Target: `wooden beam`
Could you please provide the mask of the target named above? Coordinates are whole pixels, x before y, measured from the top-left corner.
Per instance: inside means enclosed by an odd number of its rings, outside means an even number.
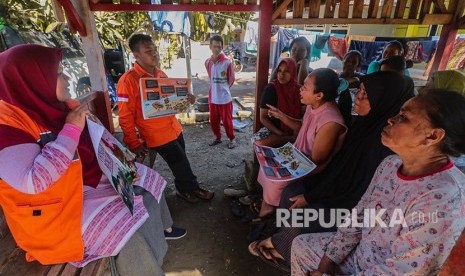
[[[379,0],[371,0],[369,4],[368,13],[368,18],[377,18],[378,11],[379,5]]]
[[[294,3],[293,10],[293,18],[302,18],[304,6],[304,0],[294,0],[293,3]]]
[[[435,56],[430,74],[430,76],[435,72],[445,70],[451,54],[456,39],[457,29],[454,25],[448,24],[450,25],[443,25],[442,29]]]
[[[458,20],[464,16],[465,4],[465,0],[458,0],[457,4],[456,2],[455,10],[453,12],[454,16],[454,20]]]
[[[334,0],[326,0],[325,7],[324,18],[334,18],[335,4]]]
[[[404,19],[382,18],[310,18],[308,19],[302,18],[300,19],[277,19],[273,21],[273,25],[296,25],[319,24],[403,24],[401,25],[416,24],[414,25],[422,24],[420,19]]]
[[[90,12],[89,1],[71,0],[74,6],[82,19],[87,32],[87,36],[81,36],[82,42],[82,48],[85,54],[89,70],[89,75],[93,92],[94,91],[99,91],[95,93],[98,95],[94,105],[99,107],[97,111],[102,113],[96,114],[102,122],[105,127],[113,134],[114,128],[108,90],[108,85],[106,78],[103,55],[100,41],[95,24],[95,19],[92,12]]]
[[[231,5],[221,4],[217,5],[199,4],[195,5],[187,4],[172,5],[164,4],[91,4],[90,11],[195,11],[236,12],[251,12],[260,10],[260,5]]]
[[[259,22],[259,32],[258,30],[259,42],[257,56],[256,84],[255,100],[254,125],[254,132],[258,131],[261,127],[259,115],[261,113],[259,112],[260,108],[259,105],[261,97],[262,92],[264,88],[268,82],[268,78],[270,58],[271,34],[272,20],[273,8],[272,1],[261,1],[260,9]]]
[[[341,0],[339,4],[338,18],[348,18],[349,12],[349,0]],[[380,0],[376,0],[374,1],[378,1]]]
[[[421,3],[421,1],[419,0],[412,0],[409,13],[409,19],[417,19],[418,17],[418,13]]]
[[[420,19],[423,19],[426,14],[430,14],[431,7],[432,3],[432,0],[423,0],[423,2],[420,13]]]
[[[448,13],[448,11],[445,5],[444,0],[433,0],[433,2],[436,8],[440,10],[442,14],[443,13]]]
[[[394,0],[385,0],[383,6],[381,14],[382,19],[383,18],[391,18],[394,2]]]
[[[354,0],[352,16],[352,18],[361,18],[363,13],[364,1],[365,0]]]
[[[394,18],[400,18],[400,19],[404,17],[405,10],[407,2],[407,0],[398,0],[397,3],[395,11],[395,15]]]
[[[309,4],[309,18],[318,18],[320,13],[321,0],[311,0]]]
[[[457,21],[457,25],[458,29],[465,29],[465,16],[463,16]]]
[[[422,21],[421,19],[421,24],[426,25],[444,25],[452,23],[453,17],[453,15],[451,14],[426,14]]]
[[[68,19],[68,23],[72,25],[72,29],[74,29],[78,31],[80,35],[81,36],[85,36],[87,35],[85,26],[81,17],[78,12],[77,12],[75,7],[70,0],[58,0],[59,2],[62,6],[65,12]]]
[[[292,1],[293,0],[284,0],[273,13],[272,16],[272,20],[278,18],[282,11],[285,11],[287,7]]]

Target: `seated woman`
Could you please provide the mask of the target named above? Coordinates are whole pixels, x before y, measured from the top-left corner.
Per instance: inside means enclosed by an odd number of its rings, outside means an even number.
[[[459,93],[465,96],[465,73],[457,70],[446,70],[434,72],[432,76],[428,81],[425,87],[419,92],[426,91],[431,88],[442,89],[454,91]],[[462,155],[458,157],[451,157],[455,165],[463,172],[465,172],[465,155]]]
[[[365,74],[357,72],[357,70],[360,66],[362,64],[363,58],[362,54],[356,50],[351,50],[344,56],[343,61],[343,71],[339,73],[339,77],[344,79],[348,81],[349,85],[349,89],[344,90],[337,99],[337,103],[340,110],[343,116],[346,126],[350,127],[352,122],[352,117],[351,111],[353,107],[353,101],[355,97],[354,93],[360,85],[360,78]]]
[[[308,75],[312,70],[309,66],[311,55],[311,45],[309,41],[304,37],[297,37],[291,41],[289,48],[290,50],[290,57],[296,62],[297,66],[297,71],[296,80],[298,84],[303,85],[305,80]],[[270,81],[276,80],[277,76],[277,68],[271,73]]]
[[[375,60],[370,63],[368,68],[367,70],[367,74],[369,74],[380,71],[381,69],[381,61],[386,59],[392,56],[403,56],[404,54],[404,49],[403,44],[396,40],[394,40],[387,43],[384,49],[380,60]],[[410,76],[409,70],[407,68],[404,73],[406,76]]]
[[[452,91],[431,90],[406,102],[397,115],[389,119],[381,135],[382,144],[389,148],[397,154],[386,158],[378,167],[368,189],[354,209],[361,225],[340,226],[336,233],[319,233],[302,235],[293,240],[291,261],[293,275],[318,275],[327,274],[349,275],[436,275],[465,227],[465,175],[454,166],[449,157],[465,153],[465,97]],[[364,218],[364,213],[379,208],[383,210],[377,223],[371,226]]]
[[[363,56],[362,55],[359,51],[355,50],[352,50],[343,56],[343,65],[342,72],[339,73],[339,77],[342,78],[346,79],[349,83],[349,87],[352,88],[358,88],[360,83],[360,79],[358,79],[364,75],[364,74],[357,71],[361,65],[363,60]]]
[[[162,188],[166,183],[160,175],[146,167],[138,165],[138,173],[144,182],[137,180],[134,184],[139,195],[134,196],[133,216],[99,166],[85,122],[86,116],[90,113],[84,105],[70,110],[67,105],[78,103],[70,99],[68,77],[64,74],[61,64],[62,50],[36,45],[19,45],[0,54],[0,152],[0,202],[12,234],[19,247],[26,251],[27,261],[37,260],[42,264],[53,264],[69,262],[76,266],[81,267],[96,259],[119,255],[112,263],[120,275],[164,275],[161,266],[167,250],[166,238],[178,238],[186,234],[185,230],[172,227],[172,220],[164,196],[158,203],[154,196],[160,194],[154,189]],[[134,251],[138,254],[138,261],[134,261]]]
[[[277,79],[271,82],[265,87],[260,103],[260,122],[264,127],[258,133],[253,136],[257,144],[265,146],[276,147],[281,146],[288,142],[294,142],[298,132],[293,130],[275,118],[268,116],[269,109],[268,105],[275,106],[287,115],[294,118],[301,118],[302,111],[299,91],[301,86],[295,81],[296,73],[296,62],[291,58],[283,58],[278,66]]]
[[[353,125],[349,130],[341,148],[328,164],[324,170],[307,178],[302,182],[287,186],[283,191],[279,207],[284,209],[307,208],[317,210],[321,209],[325,216],[330,208],[342,208],[349,209],[353,208],[365,192],[376,169],[383,159],[392,153],[389,149],[382,145],[379,138],[384,126],[383,122],[398,113],[402,104],[413,96],[413,81],[395,72],[377,72],[362,77],[360,90],[356,96],[354,110],[358,115]],[[289,261],[292,240],[297,236],[303,233],[325,232],[329,230],[319,225],[317,221],[305,227],[283,227],[270,238],[251,244],[249,248],[251,253],[255,255],[264,255],[267,259],[275,257]]]
[[[306,79],[304,85],[300,90],[301,102],[307,106],[303,121],[292,117],[284,113],[278,108],[269,105],[269,116],[277,119],[294,131],[298,131],[298,135],[294,145],[298,149],[317,165],[314,173],[324,168],[331,158],[340,147],[346,134],[347,129],[344,124],[343,119],[334,101],[338,94],[339,80],[336,73],[330,69],[326,68],[321,68],[313,71]],[[270,181],[265,175],[261,168],[258,175],[258,181],[263,188],[263,199],[259,214],[259,218],[263,218],[273,213],[280,200],[282,190],[290,183],[286,182],[278,182]]]

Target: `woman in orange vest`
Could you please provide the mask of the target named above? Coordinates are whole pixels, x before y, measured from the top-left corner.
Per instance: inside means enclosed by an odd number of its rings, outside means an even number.
[[[43,264],[69,263],[81,267],[96,259],[113,256],[111,263],[120,275],[164,275],[161,266],[167,250],[166,239],[180,238],[186,234],[186,230],[174,227],[165,199],[155,200],[153,187],[164,187],[166,181],[155,172],[138,164],[138,174],[149,181],[136,181],[134,208],[132,215],[99,167],[85,122],[86,115],[90,113],[84,105],[70,110],[71,97],[68,87],[69,77],[64,74],[61,64],[62,50],[36,45],[19,45],[0,54],[0,138],[0,202],[12,234],[19,247],[26,251],[26,260],[31,261],[36,260]],[[134,252],[137,252],[137,261],[134,261]]]

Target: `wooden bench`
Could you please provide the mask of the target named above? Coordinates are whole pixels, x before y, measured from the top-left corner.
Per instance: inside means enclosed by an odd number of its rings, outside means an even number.
[[[36,261],[32,262],[26,262],[25,257],[25,253],[22,249],[18,248],[8,228],[3,212],[0,207],[0,276],[7,275],[34,275],[53,276],[57,275],[70,276],[90,276],[111,275],[108,258],[98,260],[90,263],[81,269],[68,264],[46,265],[42,265]],[[108,110],[109,104],[105,104],[105,95],[100,92],[92,92],[78,98],[82,103],[86,104],[91,111],[97,116],[108,129],[112,129],[109,124]]]

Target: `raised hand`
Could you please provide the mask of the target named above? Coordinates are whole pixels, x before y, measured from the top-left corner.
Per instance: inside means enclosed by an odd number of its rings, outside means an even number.
[[[86,115],[87,115],[91,114],[86,105],[80,105],[69,112],[66,118],[65,123],[69,123],[74,125],[82,129],[84,128],[86,120]]]
[[[277,108],[271,105],[267,104],[268,109],[269,108],[268,112],[268,116],[270,117],[274,117],[280,120],[281,120],[284,115],[284,113]]]

